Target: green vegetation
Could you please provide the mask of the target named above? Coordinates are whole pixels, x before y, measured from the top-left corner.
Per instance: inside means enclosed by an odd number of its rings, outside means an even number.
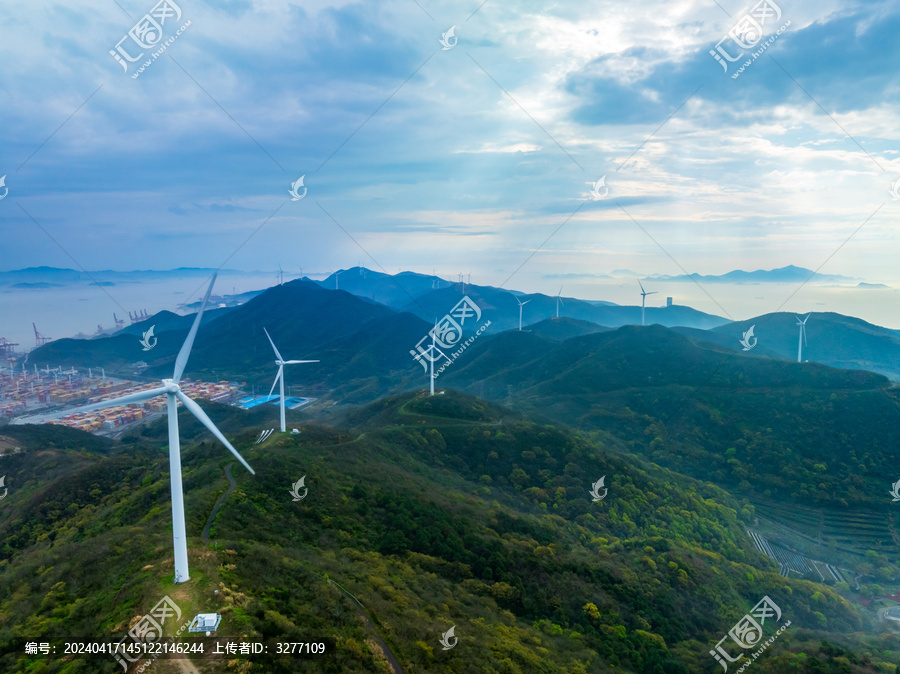
[[[625,672],[676,673],[720,671],[708,652],[764,594],[776,601],[793,624],[753,665],[760,672],[889,672],[900,659],[893,635],[879,635],[867,617],[825,585],[781,578],[743,532],[755,516],[753,507],[710,483],[699,482],[627,455],[620,441],[525,418],[484,401],[450,391],[441,396],[406,395],[382,400],[349,416],[350,431],[305,424],[299,436],[277,435],[258,446],[252,413],[212,404],[203,405],[258,473],[255,477],[233,464],[237,488],[223,503],[205,547],[199,537],[214,502],[227,486],[223,469],[232,457],[182,415],[184,480],[192,581],[172,586],[170,511],[164,421],[132,434],[122,443],[91,443],[90,436],[60,428],[22,429],[24,453],[4,458],[14,488],[0,506],[0,664],[2,671],[121,672],[113,658],[35,663],[22,656],[20,642],[117,636],[167,593],[181,606],[185,618],[213,609],[224,615],[219,635],[258,640],[333,637],[337,650],[325,659],[304,661],[304,672],[389,672],[385,657],[355,603],[329,581],[337,582],[361,602],[371,623],[407,672]],[[263,663],[239,656],[229,660],[191,659],[201,671],[296,672],[298,661],[273,658]],[[290,499],[289,486],[305,474],[309,493],[300,503]],[[610,493],[594,503],[587,490],[603,474]],[[455,624],[458,647],[442,651],[438,639]]]

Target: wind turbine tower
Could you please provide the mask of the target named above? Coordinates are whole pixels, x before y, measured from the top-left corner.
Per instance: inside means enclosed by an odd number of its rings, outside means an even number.
[[[198,313],[183,345],[176,358],[173,376],[162,380],[162,386],[149,390],[127,395],[78,408],[77,413],[113,406],[127,405],[142,402],[161,395],[166,395],[167,405],[171,491],[175,584],[190,580],[188,564],[181,463],[177,402],[181,402],[240,462],[252,474],[256,473],[219,430],[199,405],[186,395],[179,385],[216,278],[214,273]]]
[[[430,395],[434,397],[434,362],[435,340],[435,336],[437,325],[437,320],[435,320],[435,326],[432,332],[432,340],[430,356]]]
[[[805,326],[807,321],[811,314],[808,314],[802,321],[797,316],[797,324],[800,325],[800,331],[798,341],[798,363],[802,361],[802,349],[803,345],[807,343]]]
[[[270,397],[276,384],[280,382],[280,427],[282,433],[286,432],[285,409],[284,382],[283,370],[284,365],[306,363],[321,362],[318,360],[296,360],[284,361],[274,344],[274,343],[266,329],[264,327],[264,331],[272,346],[276,356],[276,363],[278,366],[278,372],[269,393]]]
[[[646,296],[651,294],[655,294],[659,291],[646,292],[643,287],[639,280],[639,284],[641,288],[642,302],[642,326],[646,325],[645,324],[645,302]]]
[[[557,296],[556,316],[557,320],[559,317],[559,310],[560,304],[564,304],[561,299],[561,297],[562,285]]]
[[[519,331],[522,331],[522,307],[526,304],[532,300],[527,300],[524,302],[520,301],[518,297],[516,297],[516,301],[518,302],[519,306]]]

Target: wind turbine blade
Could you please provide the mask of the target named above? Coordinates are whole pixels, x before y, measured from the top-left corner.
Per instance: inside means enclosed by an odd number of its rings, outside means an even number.
[[[264,331],[273,348],[274,351],[278,359],[278,360],[283,361],[282,357],[275,346],[274,343],[266,329],[264,327]]]
[[[251,474],[255,475],[255,472],[234,448],[209,418],[199,405],[179,390],[175,394],[188,410],[190,410],[199,421],[230,450],[233,455],[243,464]]]
[[[188,335],[177,357],[174,370],[173,379],[176,383],[180,381],[191,351],[193,343],[214,284],[218,274],[214,272],[202,304]]]
[[[644,290],[642,285],[639,279],[639,285],[641,289],[642,295],[644,292]]]
[[[78,413],[115,406],[131,404],[144,401],[167,393],[166,387],[159,387],[147,391],[143,391],[113,399],[99,402],[76,408],[69,413]]]
[[[282,364],[279,368],[278,372],[268,395],[271,396],[274,389],[278,382],[280,377],[282,377],[283,373],[283,366]]]
[[[321,362],[318,360],[292,360],[288,361],[283,361],[285,365],[286,364],[291,364],[310,363]]]

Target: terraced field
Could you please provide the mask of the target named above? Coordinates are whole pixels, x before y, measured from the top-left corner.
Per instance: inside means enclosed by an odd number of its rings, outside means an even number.
[[[773,528],[768,537],[776,541],[783,537],[789,542],[828,548],[856,556],[862,555],[871,550],[895,556],[899,550],[889,516],[883,513],[819,510],[793,505],[782,505],[757,501],[754,505],[761,521],[767,521]]]
[[[781,575],[785,577],[793,576],[830,584],[840,582],[848,582],[852,575],[850,571],[841,569],[829,563],[809,558],[786,547],[768,539],[755,531],[748,528],[747,532],[760,552],[764,553],[777,564]]]

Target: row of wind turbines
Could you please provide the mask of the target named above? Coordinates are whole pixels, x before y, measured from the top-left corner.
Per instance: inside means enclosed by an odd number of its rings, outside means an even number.
[[[145,401],[160,395],[167,395],[167,407],[173,536],[175,584],[190,580],[187,551],[187,541],[184,508],[177,402],[181,402],[240,462],[254,476],[255,472],[221,432],[199,405],[182,391],[179,383],[188,361],[192,347],[217,276],[214,273],[205,296],[186,339],[177,356],[172,377],[162,379],[160,387],[80,407],[74,412],[83,412]],[[280,413],[281,431],[286,432],[283,370],[285,365],[318,362],[318,360],[284,360],[266,329],[265,333],[275,353],[278,370],[269,396],[276,385],[280,383]]]
[[[187,540],[185,520],[177,402],[181,402],[238,460],[254,476],[255,471],[232,445],[198,404],[182,391],[179,383],[186,367],[192,347],[210,297],[217,275],[213,275],[199,311],[177,356],[172,377],[162,379],[159,387],[149,390],[123,396],[77,408],[74,412],[85,412],[110,407],[142,402],[164,394],[167,399],[167,407],[172,515],[175,583],[187,582],[190,578],[187,551]],[[276,384],[280,384],[280,427],[282,432],[286,432],[284,387],[284,365],[321,362],[317,360],[284,360],[266,329],[263,329],[275,353],[278,370],[270,392],[270,397]],[[801,327],[798,360],[802,358],[802,346],[806,339],[805,325],[809,315],[803,321],[797,320]],[[531,300],[522,301],[517,298],[520,310],[519,330],[522,328],[522,307]],[[561,303],[561,287],[557,297],[557,318]],[[432,359],[431,384],[431,394],[434,395],[434,380]],[[642,299],[654,292],[646,292],[641,285]],[[432,350],[434,347],[434,333],[432,333]],[[642,300],[642,324],[643,320],[643,304]]]
[[[804,345],[808,346],[806,334],[806,322],[812,314],[808,314],[802,321],[797,316],[797,323],[800,327],[798,347],[798,362],[802,362],[802,349]],[[653,294],[657,294],[658,291],[645,291],[639,279],[639,285],[641,289],[641,296],[642,300],[641,309],[641,325],[645,326],[645,307],[646,297]],[[519,331],[522,331],[523,306],[532,300],[521,301],[517,296],[516,300],[519,306]],[[559,307],[565,303],[561,300],[562,285],[556,297],[556,318],[559,319]]]
[[[639,280],[642,298],[641,313],[641,326],[645,325],[645,304],[646,296],[655,294],[659,291],[653,291],[649,292],[645,291]],[[516,300],[519,306],[519,331],[522,331],[523,323],[523,306],[533,300],[521,301],[517,296]],[[561,286],[556,297],[556,317],[558,320],[560,307],[565,305],[561,298],[561,292],[563,287]]]

